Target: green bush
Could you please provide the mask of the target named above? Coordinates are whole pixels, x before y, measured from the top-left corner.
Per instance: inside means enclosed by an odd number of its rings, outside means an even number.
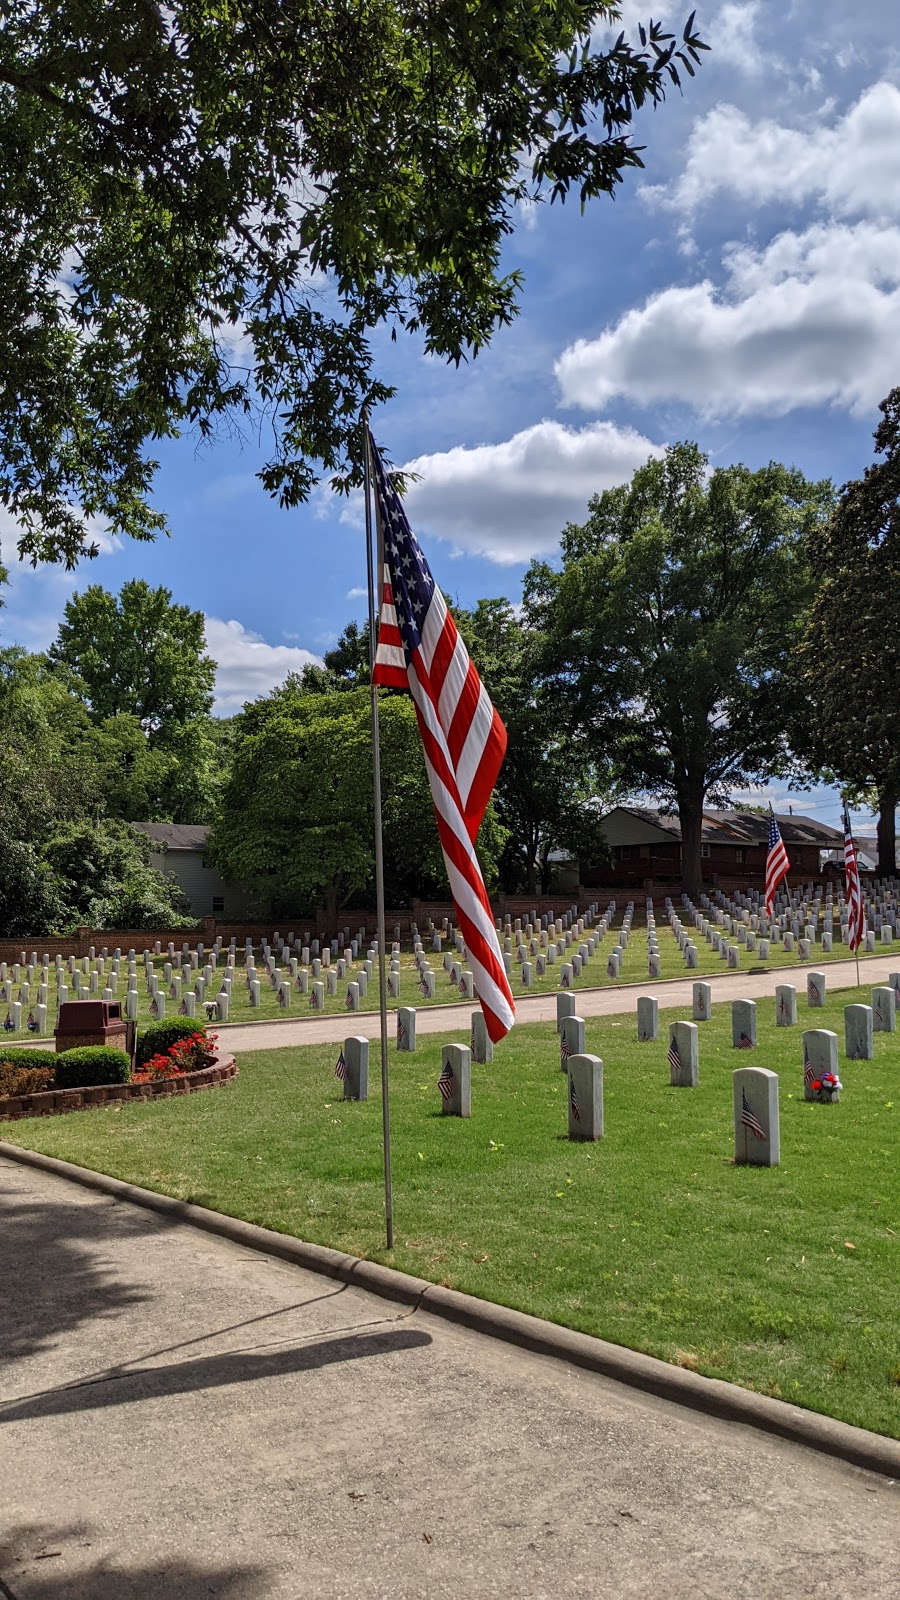
[[[105,1046],[88,1046],[68,1050],[59,1054],[56,1059],[56,1087],[62,1089],[128,1082],[130,1078],[130,1061],[126,1052]]]
[[[34,1068],[55,1068],[59,1059],[55,1050],[44,1048],[25,1049],[5,1048],[0,1042],[0,1064],[8,1063],[12,1066],[23,1069]]]
[[[136,1050],[136,1064],[139,1068],[143,1066],[156,1054],[165,1054],[176,1041],[204,1031],[202,1022],[198,1020],[191,1021],[187,1020],[171,1019],[149,1025],[138,1034]]]

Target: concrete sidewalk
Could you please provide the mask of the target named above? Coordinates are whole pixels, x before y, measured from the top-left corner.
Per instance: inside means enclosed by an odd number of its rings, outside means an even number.
[[[4,1370],[0,1407],[0,1593],[15,1600],[277,1600],[446,1597],[641,1597],[832,1597],[836,1600],[893,1600],[900,1590],[897,1486],[788,1443],[688,1411],[570,1367],[505,1345],[34,1170],[0,1165],[0,1355]]]
[[[691,1006],[694,981],[711,982],[714,1003],[736,999],[774,997],[776,986],[791,982],[798,988],[799,1004],[805,1004],[807,971],[824,970],[829,991],[856,986],[856,963],[852,960],[825,963],[818,970],[815,962],[761,973],[724,971],[713,975],[693,973],[682,979],[617,987],[576,988],[577,1014],[584,1017],[635,1014],[638,995],[656,995],[661,1008]],[[339,1041],[352,1032],[376,1040],[381,1030],[378,1011],[326,1016],[311,1016],[222,1027],[221,1038],[230,1053]],[[475,1002],[419,1007],[416,1025],[417,1035],[458,1032],[468,1038],[470,1016]],[[516,999],[517,1021],[522,1024],[555,1020],[556,1016],[556,991]],[[885,983],[891,972],[900,971],[900,952],[889,956],[860,959],[860,976],[864,988]],[[391,1037],[394,1024],[391,1011]]]

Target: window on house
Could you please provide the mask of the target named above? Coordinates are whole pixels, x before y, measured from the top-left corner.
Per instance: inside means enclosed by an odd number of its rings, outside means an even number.
[[[745,861],[745,852],[744,848],[736,848],[735,853],[735,859],[738,864],[743,864]]]
[[[707,842],[701,842],[700,849],[700,854],[702,858],[708,858],[710,855],[710,844]]]
[[[218,896],[214,896],[212,900],[212,911],[214,915],[220,914],[224,914],[225,908],[225,904],[224,897]]]

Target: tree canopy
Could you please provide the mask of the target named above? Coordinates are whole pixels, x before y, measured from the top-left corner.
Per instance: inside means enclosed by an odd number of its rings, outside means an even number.
[[[790,656],[800,636],[810,595],[807,549],[828,518],[833,499],[829,483],[809,483],[799,471],[773,463],[755,472],[738,465],[709,472],[707,459],[695,444],[677,444],[636,471],[631,483],[594,497],[586,524],[566,527],[562,537],[562,571],[535,562],[526,582],[526,611],[546,635],[545,669],[559,718],[581,733],[609,787],[653,793],[677,811],[681,822],[683,874],[688,893],[699,890],[701,813],[708,798],[721,804],[731,789],[771,775],[786,766],[788,751],[782,694]]]
[[[506,599],[485,599],[471,613],[454,607],[454,616],[488,692],[507,729],[507,750],[495,792],[498,819],[508,835],[499,867],[502,884],[509,891],[548,892],[552,876],[554,851],[566,851],[576,860],[598,861],[605,853],[596,780],[585,741],[567,718],[561,718],[540,668],[545,641],[538,630],[527,625]]]
[[[797,749],[820,775],[839,781],[853,800],[874,801],[879,814],[879,872],[886,877],[895,875],[895,814],[900,794],[900,665],[892,641],[900,608],[900,388],[894,388],[881,404],[882,419],[875,433],[875,450],[883,459],[866,468],[863,478],[844,485],[834,515],[812,546],[811,555],[817,590],[801,652],[803,714],[797,718],[794,732]]]
[[[371,715],[369,692],[306,693],[290,683],[246,707],[238,719],[231,771],[223,790],[208,850],[224,875],[236,877],[255,889],[261,905],[276,915],[324,902],[332,925],[340,908],[371,888],[374,870]],[[431,892],[445,898],[447,885],[413,704],[406,696],[387,695],[381,706],[385,880],[389,901]],[[494,877],[502,837],[490,808],[479,837],[479,850],[488,880]]]
[[[345,488],[361,470],[358,412],[392,393],[375,370],[370,334],[380,327],[419,335],[427,351],[456,362],[478,352],[515,312],[521,279],[501,265],[502,248],[524,199],[609,196],[642,158],[633,138],[633,116],[694,72],[704,46],[690,17],[677,38],[658,25],[598,46],[618,8],[579,0],[515,0],[473,6],[470,0],[293,0],[256,0],[250,5],[191,0],[115,5],[74,0],[10,0],[0,32],[0,497],[21,525],[20,555],[71,564],[92,548],[95,518],[117,533],[148,539],[165,524],[151,497],[155,442],[189,427],[207,439],[261,411],[275,442],[260,479],[286,505],[304,500],[322,471]]]

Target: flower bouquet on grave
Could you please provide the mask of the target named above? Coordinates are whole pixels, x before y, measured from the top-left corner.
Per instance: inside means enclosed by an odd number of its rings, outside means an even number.
[[[808,1097],[815,1102],[826,1103],[835,1103],[839,1100],[842,1084],[836,1074],[828,1072],[822,1074],[820,1078],[814,1078],[809,1085]]]

